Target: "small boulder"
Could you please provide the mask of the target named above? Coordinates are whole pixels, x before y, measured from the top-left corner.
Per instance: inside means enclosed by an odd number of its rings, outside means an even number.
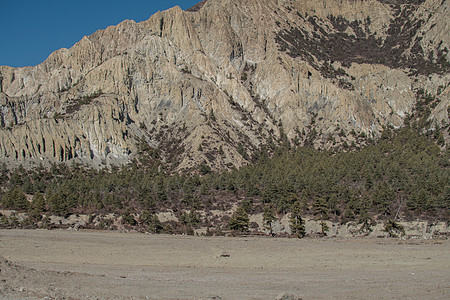
[[[276,300],[302,300],[302,298],[289,293],[283,293],[279,294],[276,298]]]

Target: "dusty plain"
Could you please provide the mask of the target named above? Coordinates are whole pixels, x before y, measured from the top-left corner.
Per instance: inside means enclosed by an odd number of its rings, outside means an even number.
[[[408,240],[365,238],[341,239],[303,239],[207,237],[174,236],[94,231],[40,230],[0,230],[0,295],[4,299],[40,299],[46,297],[60,299],[276,299],[281,293],[290,294],[303,299],[450,299],[450,242],[446,240]]]

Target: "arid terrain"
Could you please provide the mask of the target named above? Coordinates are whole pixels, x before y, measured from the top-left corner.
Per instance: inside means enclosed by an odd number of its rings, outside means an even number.
[[[450,244],[448,240],[407,240],[366,238],[350,239],[288,239],[173,236],[94,231],[38,230],[1,230],[0,235],[0,283],[0,296],[5,298],[36,299],[47,297],[62,299],[111,299],[116,298],[149,299],[275,299],[281,294],[290,294],[303,299],[448,299],[450,292]]]

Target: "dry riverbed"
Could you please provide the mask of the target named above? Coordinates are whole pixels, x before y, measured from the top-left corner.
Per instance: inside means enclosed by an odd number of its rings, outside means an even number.
[[[37,230],[0,230],[0,295],[5,298],[38,299],[46,297],[72,299],[120,299],[275,299],[282,293],[294,295],[303,299],[450,299],[450,242],[446,240],[407,240],[366,238],[344,239],[285,239],[263,238],[199,237],[156,235],[95,231]]]

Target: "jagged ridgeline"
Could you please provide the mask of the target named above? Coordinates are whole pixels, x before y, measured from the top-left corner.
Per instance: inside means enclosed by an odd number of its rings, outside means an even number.
[[[290,1],[286,0],[210,0],[203,1],[185,12],[177,7],[158,13],[141,23],[128,20],[85,37],[71,48],[55,51],[39,66],[20,68],[0,67],[0,160],[10,166],[21,165],[28,167],[59,162],[80,162],[96,168],[108,165],[124,165],[148,151],[156,154],[171,171],[196,171],[200,167],[215,170],[230,169],[254,162],[263,148],[271,155],[276,147],[287,143],[293,147],[311,145],[318,149],[345,150],[347,146],[360,147],[380,138],[384,127],[400,128],[413,117],[416,103],[423,103],[424,94],[435,103],[424,113],[423,131],[440,137],[443,148],[448,142],[449,73],[450,41],[448,32],[449,0],[363,0]]]

